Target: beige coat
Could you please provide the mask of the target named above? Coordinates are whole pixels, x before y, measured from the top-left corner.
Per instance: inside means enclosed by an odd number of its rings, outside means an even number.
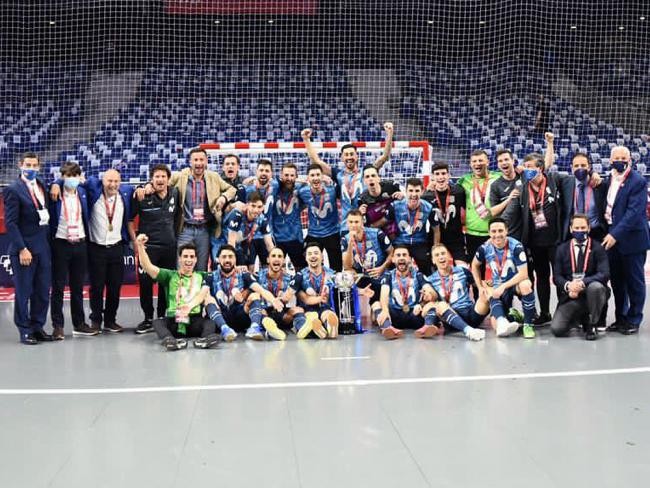
[[[221,233],[221,222],[222,212],[216,208],[218,198],[223,195],[231,202],[236,196],[236,189],[224,181],[217,172],[206,170],[204,176],[206,183],[206,191],[208,202],[208,206],[216,221],[216,227],[214,233],[214,237],[219,237]],[[178,188],[180,196],[181,214],[179,221],[178,233],[182,232],[184,225],[184,206],[187,186],[191,172],[190,168],[186,168],[181,171],[172,173],[170,181],[170,185]]]

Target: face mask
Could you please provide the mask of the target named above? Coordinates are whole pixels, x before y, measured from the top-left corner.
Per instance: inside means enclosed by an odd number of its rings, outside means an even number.
[[[523,172],[524,179],[527,181],[532,181],[539,173],[537,169],[524,169]]]
[[[67,188],[73,190],[77,188],[80,183],[80,181],[78,177],[72,177],[64,179],[64,184],[65,188]]]
[[[31,181],[35,179],[37,177],[38,171],[37,169],[33,169],[29,168],[30,169],[21,169],[22,173],[22,174],[27,180]]]
[[[573,233],[572,231],[572,236],[579,242],[583,242],[586,240],[587,236],[587,232],[585,231],[574,231]]]
[[[575,170],[574,175],[576,179],[584,183],[590,175],[590,170],[582,168],[580,168]]]
[[[619,173],[623,173],[625,170],[627,166],[627,162],[625,161],[614,161],[611,163],[611,167],[617,171]]]

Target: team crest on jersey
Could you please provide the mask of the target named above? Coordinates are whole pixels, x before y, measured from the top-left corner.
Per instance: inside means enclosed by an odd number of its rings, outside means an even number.
[[[275,202],[275,206],[277,213],[289,215],[293,213],[293,211],[298,204],[299,206],[299,202],[297,198],[295,198],[295,194],[291,199],[291,201],[286,209],[284,208],[284,204],[280,198]]]
[[[404,299],[398,287],[397,286],[392,289],[391,293],[393,300],[398,306],[408,305],[408,303],[416,302],[415,290],[412,286],[408,292],[407,299],[407,303],[404,302]]]
[[[320,219],[325,219],[329,213],[331,213],[333,209],[332,203],[328,201],[324,204],[322,209],[320,210],[316,207],[312,205],[311,207],[311,211],[314,215]]]
[[[417,222],[412,228],[408,221],[399,220],[398,227],[401,232],[408,234],[413,234],[423,229],[424,227],[424,222],[422,221]]]

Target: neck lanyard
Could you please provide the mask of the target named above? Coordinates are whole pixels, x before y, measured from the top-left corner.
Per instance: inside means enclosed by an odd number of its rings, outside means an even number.
[[[234,270],[233,271],[230,276],[227,276],[222,273],[221,274],[221,282],[223,291],[226,292],[226,287],[227,289],[227,296],[230,297],[236,281],[236,274]],[[226,280],[226,282],[224,282],[224,277]],[[228,283],[228,286],[225,284]]]
[[[27,183],[24,184],[26,184],[32,200],[36,209],[38,210],[42,210],[44,208],[43,203],[41,203],[40,199],[38,199],[33,189],[31,184]],[[37,187],[38,187],[38,183],[37,182],[33,185]]]
[[[501,259],[499,259],[496,246],[492,245],[495,252],[495,257],[494,261],[497,268],[498,276],[502,278],[502,272],[507,260],[508,246],[508,242],[506,239],[506,243],[503,249],[503,255]]]
[[[72,222],[69,218],[65,195],[64,193],[62,200],[62,205],[64,213],[64,217],[67,224],[75,223],[79,221],[80,214],[81,210],[80,205],[80,201],[78,196],[75,191],[76,203],[76,216]]]
[[[321,189],[320,196],[321,197],[320,202],[318,205],[318,209],[319,213],[320,214],[323,208],[325,201],[325,189]],[[315,202],[318,194],[315,194],[312,190],[312,196]]]
[[[540,209],[543,210],[544,203],[545,197],[545,192],[547,184],[546,176],[544,177],[542,182],[536,195],[532,187],[532,184],[529,184],[528,191],[529,189],[529,206],[532,211],[535,212],[537,211],[537,204],[536,199],[539,198],[540,200]]]
[[[576,270],[576,266],[577,266],[575,253],[574,249],[575,245],[580,246],[580,243],[573,238],[573,242],[570,247],[570,251],[571,263],[572,274],[575,274]],[[582,273],[586,273],[587,266],[588,262],[588,258],[591,251],[591,238],[588,238],[586,244],[586,250],[585,252]]]
[[[197,182],[196,178],[193,178],[193,185],[192,187],[193,191],[192,200],[193,208],[203,208],[204,204],[205,185],[205,181],[202,179],[198,181],[198,198],[197,195]]]
[[[587,185],[585,193],[585,197],[583,209],[583,214],[588,214],[590,203],[592,190],[591,186]],[[577,212],[578,210],[578,190],[577,186],[574,195],[574,211]]]
[[[485,175],[484,181],[482,185],[482,188],[479,188],[478,179],[474,177],[474,192],[478,192],[480,199],[480,203],[484,203],[486,195],[487,187],[489,183],[489,173],[486,177]]]
[[[322,294],[322,293],[324,289],[324,277],[325,273],[324,270],[322,270],[319,277],[320,283],[319,288],[318,295]],[[310,281],[315,292],[317,287],[316,284],[319,281],[314,279],[315,275],[310,271],[309,270],[310,280]]]
[[[408,295],[409,289],[411,285],[411,275],[410,270],[406,278],[406,284],[407,285],[403,286],[403,278],[400,272],[396,271],[397,282],[401,296],[402,296],[404,305],[406,306],[408,301]]]
[[[249,244],[250,244],[254,236],[257,226],[256,220],[252,221],[250,227],[249,224],[248,217],[244,215],[245,234],[246,232],[245,238]]]
[[[443,206],[437,190],[434,191],[435,196],[437,203],[442,215],[442,219],[443,225],[446,225],[446,221],[447,211],[449,207],[450,197],[450,188],[447,188],[446,193],[445,204],[443,208]]]
[[[284,274],[281,270],[278,278],[275,282],[275,287],[273,284],[273,280],[271,276],[270,275],[270,271],[267,275],[268,280],[269,290],[275,297],[278,297],[279,295],[283,290],[282,291],[283,278]]]
[[[104,192],[104,203],[107,217],[108,221],[108,228],[109,232],[113,230],[113,220],[117,203],[118,195],[115,195],[113,203],[111,208],[109,210],[108,197]]]
[[[294,192],[292,191],[293,192],[289,193],[286,201],[286,203],[282,197],[282,191],[280,194],[280,199],[281,209],[283,213],[288,215],[288,209],[289,209],[294,197]]]
[[[186,294],[183,291],[183,276],[179,271],[178,273],[179,279],[179,283],[176,295],[176,301],[177,307],[181,305],[181,303],[186,304],[191,300],[194,283],[194,273],[190,274],[188,278],[189,282],[189,288]]]
[[[354,250],[355,251],[360,264],[363,265],[364,259],[365,261],[366,249],[366,237],[365,233],[363,233],[363,237],[361,241],[361,252],[360,250],[355,237],[351,236],[353,244]]]
[[[449,276],[449,288],[446,287],[447,279],[439,272],[440,277],[441,281],[441,285],[444,296],[447,303],[450,303],[450,299],[453,288],[454,281],[453,274],[453,269],[451,269]]]

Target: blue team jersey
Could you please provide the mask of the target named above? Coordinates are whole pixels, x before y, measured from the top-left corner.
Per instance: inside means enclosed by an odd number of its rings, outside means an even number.
[[[267,187],[258,187],[257,183],[245,186],[246,196],[246,202],[251,193],[256,192],[260,193],[264,201],[264,209],[263,214],[271,226],[273,216],[272,214],[272,210],[274,198],[274,194],[276,191],[279,184],[276,179],[271,179]],[[261,239],[263,236],[258,228],[254,236],[254,239]]]
[[[221,244],[227,243],[230,232],[236,233],[236,243],[235,247],[239,251],[249,248],[252,240],[257,238],[258,234],[262,238],[271,235],[269,224],[266,217],[262,212],[253,222],[249,221],[245,213],[235,209],[229,212],[224,220],[223,228],[225,229],[221,236]]]
[[[474,304],[470,295],[469,290],[474,281],[469,269],[458,266],[453,266],[449,276],[443,278],[437,270],[426,279],[436,292],[440,300],[446,301],[455,311],[464,310],[468,310],[472,308]]]
[[[321,274],[319,275],[312,274],[308,267],[304,268],[294,275],[290,283],[290,285],[295,292],[304,291],[307,295],[314,296],[318,295],[326,289],[327,289],[328,296],[335,285],[334,279],[336,272],[328,267],[323,266]]]
[[[299,189],[298,193],[301,201],[307,206],[308,210],[309,224],[308,235],[319,238],[326,237],[339,232],[339,219],[335,186],[331,185],[321,185],[322,192],[318,194],[313,193],[310,186],[306,186]]]
[[[352,245],[353,262],[355,271],[360,272],[371,269],[383,264],[391,247],[390,240],[381,229],[364,227],[365,241],[359,241]],[[341,247],[343,254],[347,251],[349,240],[349,234],[344,234],[341,239]]]
[[[438,224],[432,205],[428,201],[421,200],[419,206],[414,210],[410,210],[407,206],[407,200],[400,200],[392,203],[388,210],[387,218],[396,222],[398,230],[398,233],[394,241],[395,244],[417,244],[428,243],[431,230]]]
[[[272,216],[272,224],[273,234],[276,242],[303,241],[303,235],[301,217],[301,213],[304,207],[299,195],[299,190],[305,185],[301,183],[296,183],[294,190],[290,194],[283,190],[281,183],[274,192]]]
[[[276,297],[281,297],[282,295],[289,287],[294,276],[282,271],[281,278],[270,279],[268,275],[269,271],[269,268],[262,268],[256,276],[256,281],[264,288],[268,290]],[[265,307],[269,307],[272,305],[265,302]]]
[[[216,270],[209,274],[206,279],[206,283],[210,288],[211,294],[216,300],[220,308],[229,308],[233,306],[243,306],[243,303],[236,303],[232,295],[235,291],[242,292],[250,288],[256,281],[254,277],[248,272],[236,272],[228,278],[222,275],[220,267]]]
[[[341,231],[347,233],[347,223],[346,219],[350,210],[358,208],[359,204],[359,198],[365,189],[363,183],[362,172],[357,169],[355,173],[350,173],[345,170],[341,170],[337,168],[332,168],[332,178],[337,183],[340,195],[341,211]]]
[[[480,246],[477,251],[475,257],[481,264],[486,263],[491,272],[493,286],[498,286],[514,277],[517,273],[521,266],[527,264],[527,257],[523,245],[514,238],[507,237],[507,254],[504,261],[504,249],[498,249],[488,241]],[[498,270],[503,262],[501,272]]]
[[[420,294],[423,286],[427,284],[423,274],[410,267],[408,274],[404,277],[398,277],[396,268],[384,274],[381,283],[383,288],[385,285],[390,287],[389,302],[389,307],[396,310],[402,310],[403,305],[408,305],[411,311],[416,304],[420,303]],[[406,293],[406,297],[403,296],[403,292]]]

